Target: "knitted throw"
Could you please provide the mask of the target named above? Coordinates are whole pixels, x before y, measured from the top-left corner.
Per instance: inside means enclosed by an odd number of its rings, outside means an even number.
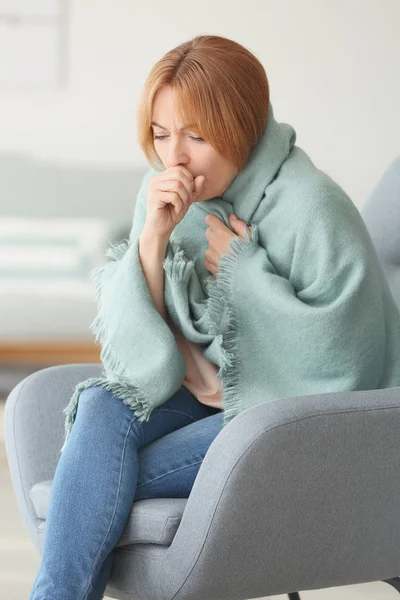
[[[395,387],[400,385],[400,316],[367,229],[357,208],[339,185],[315,166],[307,154],[295,144],[297,134],[290,124],[276,122],[270,104],[268,124],[245,165],[222,196],[192,204],[170,237],[164,262],[165,305],[170,319],[186,338],[199,345],[203,355],[219,367],[218,377],[222,378],[223,428],[241,412],[262,403],[290,397],[332,392]],[[140,263],[138,247],[139,237],[145,221],[148,181],[159,172],[151,167],[142,181],[134,211],[133,224],[129,237],[105,252],[110,261],[92,272],[99,310],[90,328],[101,347],[102,377],[88,379],[78,384],[66,409],[64,448],[75,419],[80,394],[86,387],[103,386],[131,408],[140,421],[149,420],[152,412],[179,390],[187,368],[171,329],[155,308]],[[237,235],[221,258],[218,273],[215,277],[204,267],[204,254],[208,246],[205,218],[208,213],[215,214],[230,230],[229,215],[233,212],[251,228],[251,237],[245,232],[244,241]]]

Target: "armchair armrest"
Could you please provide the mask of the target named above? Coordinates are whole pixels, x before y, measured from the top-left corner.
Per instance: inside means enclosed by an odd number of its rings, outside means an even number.
[[[38,549],[37,532],[34,526],[38,521],[30,496],[31,487],[41,481],[52,479],[60,456],[60,449],[64,440],[64,428],[65,416],[62,411],[67,405],[77,384],[86,378],[100,376],[102,364],[83,363],[52,366],[37,371],[29,375],[17,384],[6,399],[4,418],[4,427],[6,451],[12,481],[18,505],[25,524]]]
[[[164,582],[164,598],[196,597],[193,590],[202,588],[203,597],[218,598],[222,585],[225,597],[234,599],[284,594],[288,592],[323,588],[386,579],[398,575],[400,554],[400,442],[400,388],[333,393],[284,398],[253,407],[237,415],[219,434],[208,449],[193,486],[178,529],[162,563],[160,580]]]

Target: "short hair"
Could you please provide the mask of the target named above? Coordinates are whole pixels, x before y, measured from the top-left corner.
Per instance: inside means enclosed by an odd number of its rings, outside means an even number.
[[[146,80],[139,102],[137,115],[138,133],[138,141],[150,165],[158,170],[163,170],[163,165],[155,150],[151,123],[155,95],[162,86],[171,86],[178,113],[184,122],[193,124],[192,130],[211,144],[218,153],[232,162],[239,171],[244,167],[251,151],[260,138],[267,124],[270,98],[268,79],[263,65],[247,48],[236,42],[224,37],[213,35],[199,35],[167,52],[152,68]]]

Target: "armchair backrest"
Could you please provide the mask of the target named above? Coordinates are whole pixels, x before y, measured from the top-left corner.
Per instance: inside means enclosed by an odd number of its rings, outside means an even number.
[[[361,208],[360,212],[369,232],[384,270],[394,298],[400,309],[400,155],[398,155],[387,168],[365,203]]]

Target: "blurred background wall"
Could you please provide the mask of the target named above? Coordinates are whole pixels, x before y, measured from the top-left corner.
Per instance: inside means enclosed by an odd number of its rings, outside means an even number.
[[[243,44],[256,54],[265,67],[270,81],[272,101],[277,119],[292,123],[298,134],[298,144],[308,152],[320,168],[327,170],[348,192],[356,204],[360,205],[383,169],[398,150],[400,90],[398,75],[400,62],[399,28],[400,3],[396,0],[269,0],[184,2],[180,0],[161,1],[123,0],[73,0],[64,3],[67,9],[66,60],[66,81],[59,90],[16,93],[4,90],[0,97],[0,152],[4,158],[32,158],[65,167],[113,169],[145,167],[146,163],[136,140],[135,109],[140,92],[150,68],[166,51],[197,34],[208,33],[227,36]],[[36,196],[34,203],[42,213],[45,201]],[[1,197],[1,209],[10,213],[9,202]],[[76,197],[71,197],[73,211],[80,210]],[[55,198],[46,206],[50,214],[54,211]],[[96,213],[96,197],[87,201]],[[14,212],[23,209],[15,205]]]

